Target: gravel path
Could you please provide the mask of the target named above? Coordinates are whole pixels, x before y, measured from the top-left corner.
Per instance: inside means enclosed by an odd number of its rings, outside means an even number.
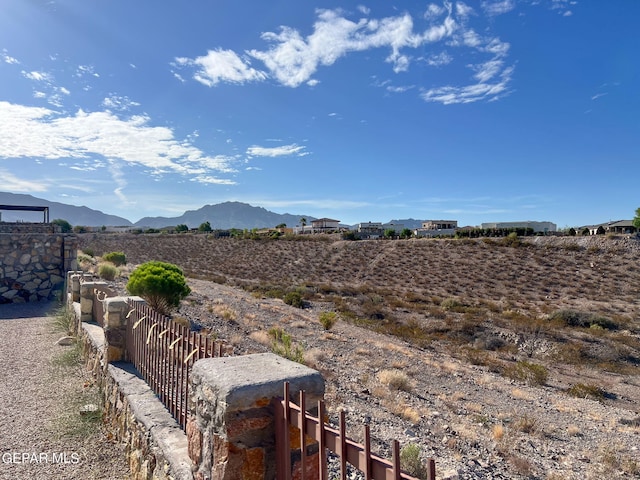
[[[98,420],[91,422],[80,416],[78,408],[90,399],[96,399],[97,388],[92,383],[91,379],[78,363],[61,361],[73,353],[74,346],[60,346],[55,343],[63,335],[54,329],[52,313],[57,305],[49,303],[33,303],[18,305],[0,305],[0,479],[120,479],[129,478],[123,446],[109,441]]]

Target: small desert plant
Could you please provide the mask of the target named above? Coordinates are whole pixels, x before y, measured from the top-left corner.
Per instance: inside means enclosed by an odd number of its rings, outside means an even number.
[[[304,363],[304,348],[298,344],[294,347],[291,335],[280,328],[275,327],[270,329],[268,333],[273,339],[272,348],[272,352],[285,358],[300,363]]]
[[[506,246],[513,247],[519,247],[522,243],[518,236],[516,232],[512,232],[507,235],[507,236],[502,238],[501,243]]]
[[[548,369],[542,365],[537,364],[524,361],[518,361],[516,364],[505,368],[504,373],[507,377],[524,382],[533,386],[540,386],[546,384],[548,377]]]
[[[102,260],[106,262],[110,262],[117,266],[125,265],[127,263],[125,254],[122,252],[110,252],[102,255]]]
[[[304,301],[300,292],[296,291],[292,291],[285,294],[283,301],[287,304],[293,306],[297,308],[304,308]]]
[[[180,325],[189,329],[191,328],[191,324],[188,318],[180,316],[174,316],[171,320],[176,324]]]
[[[596,385],[592,384],[576,383],[566,390],[566,393],[573,397],[584,398],[588,398],[594,400],[601,401],[605,399],[606,393],[603,389]]]
[[[521,432],[530,434],[536,432],[538,425],[538,420],[534,417],[525,414],[514,421],[513,425],[515,429]]]
[[[165,315],[178,306],[181,300],[187,296],[191,292],[190,288],[186,285],[185,277],[181,269],[175,265],[158,261],[151,261],[141,265],[132,272],[126,287],[129,294],[142,296],[152,308]]]
[[[117,267],[113,264],[109,262],[101,262],[98,266],[98,273],[99,277],[105,280],[109,281],[113,281],[117,277],[119,272]]]
[[[388,370],[383,370],[378,374],[378,378],[380,382],[387,385],[390,389],[411,392],[412,388],[410,380],[408,376],[403,372],[399,370],[395,369],[386,369]]]
[[[454,298],[445,298],[440,304],[441,308],[448,311],[456,311],[465,306],[463,303],[458,300]]]
[[[421,453],[421,447],[417,444],[413,443],[409,443],[402,448],[400,452],[400,460],[401,468],[410,475],[422,480],[426,478],[428,473],[426,468],[420,457]]]
[[[326,312],[321,312],[319,316],[319,320],[324,329],[328,331],[334,326],[338,319],[338,315],[334,312],[324,311]]]
[[[60,308],[55,311],[54,316],[53,322],[55,330],[63,332],[66,334],[70,334],[72,331],[73,323],[75,319],[73,311],[65,306]]]

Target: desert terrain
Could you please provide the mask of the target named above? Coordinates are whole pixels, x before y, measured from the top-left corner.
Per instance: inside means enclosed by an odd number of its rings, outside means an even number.
[[[349,435],[357,441],[362,435],[360,424],[369,423],[378,454],[389,455],[389,439],[419,446],[422,458],[435,457],[439,478],[489,479],[524,478],[557,479],[640,478],[640,239],[627,236],[561,237],[345,241],[337,236],[307,236],[259,240],[219,238],[202,234],[81,234],[79,238],[83,268],[95,270],[102,253],[124,251],[128,262],[116,283],[122,288],[129,272],[139,264],[153,259],[173,263],[183,268],[192,291],[172,317],[177,321],[186,321],[228,342],[237,354],[276,350],[321,371],[326,381],[326,401],[333,420],[340,409],[347,411]],[[282,342],[283,335],[292,340],[287,348]]]

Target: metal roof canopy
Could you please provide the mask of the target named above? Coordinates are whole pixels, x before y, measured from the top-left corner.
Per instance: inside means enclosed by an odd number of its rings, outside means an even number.
[[[44,218],[43,223],[49,223],[49,206],[30,206],[8,205],[0,205],[0,211],[22,211],[43,212]]]

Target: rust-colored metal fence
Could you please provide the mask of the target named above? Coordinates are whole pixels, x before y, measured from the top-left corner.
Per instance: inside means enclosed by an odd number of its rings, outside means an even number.
[[[129,298],[128,302],[130,309],[128,313],[126,342],[127,356],[183,429],[186,427],[189,386],[189,377],[193,363],[199,359],[222,356],[224,349],[224,343],[192,331],[187,327],[179,324],[153,310],[143,302]]]
[[[369,426],[364,426],[365,445],[358,444],[346,436],[346,426],[344,410],[340,413],[338,430],[334,429],[325,423],[326,409],[323,401],[318,402],[316,417],[307,412],[304,392],[300,391],[299,404],[289,401],[289,385],[285,382],[283,398],[275,402],[277,465],[277,480],[292,480],[291,456],[289,448],[291,444],[289,425],[299,428],[299,445],[306,446],[309,438],[318,443],[318,470],[320,480],[328,480],[328,469],[327,450],[335,453],[340,459],[340,479],[347,480],[347,462],[363,473],[365,480],[419,480],[401,471],[399,442],[394,439],[392,447],[392,460],[388,461],[371,453],[371,446]],[[304,480],[306,472],[315,470],[307,468],[306,463],[312,461],[307,454],[307,449],[303,447],[301,451],[299,472]],[[435,460],[428,459],[425,469],[426,480],[436,480]]]

